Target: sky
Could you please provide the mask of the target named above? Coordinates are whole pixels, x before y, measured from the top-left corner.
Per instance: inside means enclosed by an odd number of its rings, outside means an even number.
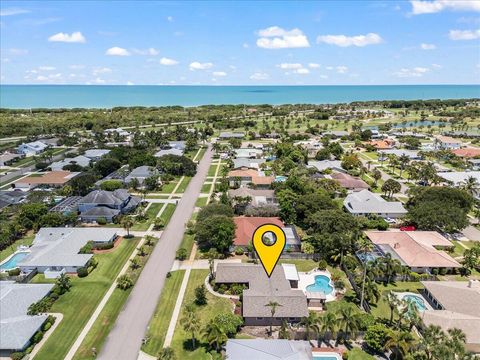
[[[5,84],[173,85],[368,85],[391,84],[480,84],[480,0],[344,1],[251,1],[118,1],[15,1],[1,0],[0,5],[0,83]]]

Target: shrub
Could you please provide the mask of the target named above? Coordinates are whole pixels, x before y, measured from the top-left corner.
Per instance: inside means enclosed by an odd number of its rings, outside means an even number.
[[[154,229],[157,230],[162,229],[165,225],[165,223],[163,219],[159,217],[156,217],[154,221]]]
[[[105,250],[112,249],[114,247],[114,243],[112,242],[108,242],[110,243],[104,243],[95,245],[95,249],[98,250]]]
[[[417,282],[415,281],[419,281],[420,277],[420,275],[418,273],[414,272],[410,272],[410,281]]]
[[[176,259],[180,260],[181,261],[185,260],[187,257],[187,250],[185,248],[181,248],[177,250],[176,255]]]
[[[39,343],[42,339],[44,335],[45,334],[41,331],[37,331],[34,335],[32,341],[35,344]]]
[[[387,340],[387,337],[390,331],[385,325],[381,324],[377,324],[375,325],[369,326],[365,334],[364,339],[365,343],[368,347],[374,351],[378,352],[382,352],[385,344]]]
[[[445,268],[440,268],[439,270],[439,274],[442,275],[446,275],[447,271],[447,269]]]
[[[133,282],[131,278],[126,274],[119,276],[117,283],[117,288],[124,290],[126,290],[133,286]]]
[[[23,358],[25,355],[25,353],[21,352],[15,352],[10,354],[10,358],[13,360],[19,360],[23,359]]]
[[[49,330],[51,328],[52,324],[47,322],[47,324],[46,322],[42,328],[43,331],[45,332]]]
[[[235,250],[235,254],[239,256],[243,255],[244,253],[244,252],[243,248],[239,247],[236,247]]]
[[[223,313],[215,316],[214,321],[217,324],[223,329],[225,333],[229,338],[233,338],[236,334],[243,323],[243,319],[239,316],[231,313]]]
[[[103,225],[107,224],[107,222],[106,218],[102,217],[99,217],[97,220],[97,224],[99,225]]]
[[[11,276],[16,276],[20,275],[20,269],[18,268],[14,268],[16,269],[12,269],[8,271],[8,275]]]
[[[81,267],[77,269],[77,274],[79,278],[82,278],[88,276],[88,269],[85,267]]]
[[[93,243],[92,241],[88,241],[80,250],[79,253],[82,254],[91,254],[93,251]]]
[[[323,259],[319,261],[318,268],[321,270],[326,270],[328,264],[327,264],[326,260]]]
[[[340,290],[344,290],[345,288],[345,284],[343,280],[336,280],[334,283],[335,288]]]
[[[195,288],[195,303],[198,305],[207,305],[206,288],[203,284]]]

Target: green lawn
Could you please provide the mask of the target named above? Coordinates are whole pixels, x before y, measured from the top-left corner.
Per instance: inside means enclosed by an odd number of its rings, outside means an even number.
[[[156,216],[162,207],[164,205],[161,203],[152,203],[146,212],[147,217],[148,218],[140,222],[136,222],[132,228],[131,230],[136,231],[146,231],[154,220]]]
[[[291,259],[279,259],[279,264],[287,263],[290,264],[295,264],[297,269],[297,271],[303,272],[307,272],[317,267],[318,266],[318,262],[313,261],[315,260]]]
[[[215,176],[215,175],[218,165],[214,164],[216,165],[210,165],[207,176],[213,176],[211,177]]]
[[[175,210],[176,206],[175,204],[169,204],[171,203],[167,204],[165,209],[161,215],[161,219],[163,219],[165,225],[168,223]]]
[[[418,293],[423,287],[420,282],[397,282],[394,284],[389,284],[386,286],[379,284],[378,287],[381,295],[382,295],[377,304],[371,306],[372,310],[372,313],[374,316],[388,319],[390,318],[390,309],[388,303],[383,296],[387,291],[391,290],[397,292],[411,292]]]
[[[210,192],[212,185],[213,184],[203,184],[202,188],[201,189],[201,193],[205,193],[208,194]]]
[[[359,348],[355,348],[348,352],[348,360],[375,360],[375,358]]]
[[[192,234],[184,234],[184,236],[181,243],[180,248],[185,248],[187,251],[187,259],[189,258],[195,241],[195,236]]]
[[[184,193],[191,179],[191,177],[185,176],[178,188],[176,189],[175,193]]]
[[[197,347],[194,352],[190,350],[191,343],[189,342],[191,336],[185,332],[178,321],[171,346],[173,348],[178,359],[186,360],[190,359],[195,360],[208,360],[212,359],[208,352],[207,346],[204,342],[203,338],[199,333],[197,341]],[[232,303],[227,299],[216,297],[207,292],[208,304],[200,307],[195,305],[196,313],[200,320],[202,327],[206,325],[210,320],[218,314],[232,311]],[[210,270],[192,270],[190,276],[180,315],[179,320],[182,318],[185,306],[192,303],[195,299],[194,290],[203,283]]]
[[[200,151],[194,160],[199,162],[203,157],[207,149],[208,148],[202,147],[200,150]]]
[[[176,185],[177,185],[178,179],[176,181],[172,181],[166,184],[163,184],[161,189],[160,193],[167,194],[168,194],[172,193]]]
[[[164,343],[165,337],[177,298],[184,275],[185,270],[181,270],[177,271],[171,272],[171,277],[166,279],[163,289],[154,314],[149,324],[149,330],[147,335],[148,343],[142,346],[143,351],[154,356],[157,356]]]
[[[35,358],[37,360],[63,359],[94,311],[98,304],[129,257],[139,242],[138,237],[133,239],[123,240],[119,246],[113,252],[95,255],[98,260],[98,267],[88,276],[84,278],[80,278],[73,276],[71,279],[72,287],[70,291],[59,298],[51,308],[51,312],[58,312],[63,313],[64,317],[58,327],[41,349]],[[37,275],[31,282],[49,282],[41,275]],[[113,300],[118,302],[118,298]]]
[[[15,181],[25,176],[25,174],[21,174],[21,175],[16,176],[9,180],[4,182],[0,182],[0,189],[6,189],[10,188],[11,185],[9,185],[10,183]]]
[[[195,205],[197,207],[202,207],[206,205],[208,200],[208,197],[200,197],[202,198],[198,198]]]
[[[29,246],[31,245],[33,241],[35,236],[34,234],[30,234],[25,236],[20,239],[16,240],[13,244],[1,251],[0,252],[0,262],[4,260],[9,256],[15,252],[18,246],[24,245],[25,246]]]

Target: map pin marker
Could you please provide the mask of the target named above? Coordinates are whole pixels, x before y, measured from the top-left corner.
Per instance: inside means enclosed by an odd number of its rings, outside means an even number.
[[[253,245],[256,252],[268,277],[270,277],[286,245],[286,236],[283,230],[279,226],[272,224],[266,224],[258,227],[253,234]]]

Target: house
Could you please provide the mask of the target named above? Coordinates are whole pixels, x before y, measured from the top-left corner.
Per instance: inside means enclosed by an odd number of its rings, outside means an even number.
[[[223,140],[227,140],[232,138],[243,139],[245,135],[245,133],[243,132],[221,132],[219,136],[219,138]]]
[[[323,148],[323,146],[318,140],[314,139],[309,139],[311,140],[298,141],[293,144],[296,146],[300,146],[304,149],[307,150],[309,158],[310,157],[314,157],[317,153],[319,150]]]
[[[91,150],[86,150],[84,156],[94,161],[98,161],[99,160],[104,156],[110,152],[112,150],[104,149],[89,149]]]
[[[381,195],[372,193],[368,190],[362,190],[362,191],[351,193],[344,200],[344,207],[353,215],[361,215],[365,216],[372,215],[376,215],[385,218],[399,218],[405,215],[407,212],[402,203],[397,201],[387,201],[381,197]]]
[[[340,138],[349,136],[349,132],[347,131],[327,131],[323,133],[322,132],[322,136],[328,136],[334,138]]]
[[[251,197],[251,206],[259,206],[267,204],[271,204],[275,205],[279,203],[278,202],[275,196],[275,190],[262,190],[252,189],[245,187],[241,187],[237,189],[232,189],[228,191],[228,196],[232,199],[236,197]]]
[[[343,169],[341,165],[341,161],[337,160],[323,160],[321,161],[309,161],[307,167],[310,168],[316,168],[319,172],[323,172],[330,169],[333,170],[340,172],[347,172]]]
[[[128,137],[130,136],[130,132],[127,131],[122,128],[113,128],[109,129],[105,129],[104,132],[105,135],[110,135],[117,134],[120,136]]]
[[[35,270],[40,273],[44,273],[46,277],[55,278],[63,272],[70,273],[76,273],[78,269],[87,266],[94,254],[83,254],[79,253],[82,247],[91,241],[94,245],[112,243],[116,240],[117,234],[115,229],[101,228],[73,228],[59,227],[57,228],[41,228],[36,235],[32,245],[29,249],[29,254],[19,261],[17,264],[22,272],[27,274]]]
[[[435,310],[426,310],[421,314],[423,323],[427,326],[432,325],[440,326],[444,331],[455,328],[462,330],[466,337],[466,350],[476,353],[480,353],[480,281],[471,280],[467,281],[421,281],[424,287],[423,294]]]
[[[480,159],[475,159],[475,158],[473,159],[469,159],[468,162],[469,163],[472,170],[479,171],[480,169]]]
[[[252,183],[255,188],[267,189],[270,188],[273,181],[274,181],[274,177],[270,176],[265,176],[263,172],[245,168],[240,168],[242,169],[233,170],[228,173],[229,181],[231,187],[237,186],[246,186]]]
[[[58,171],[63,170],[64,166],[75,164],[80,166],[84,168],[89,166],[91,162],[91,159],[85,156],[81,155],[71,158],[66,158],[60,161],[54,162],[48,167],[53,171]]]
[[[378,151],[379,159],[380,161],[385,160],[387,160],[389,155],[393,155],[397,157],[406,156],[411,160],[420,160],[423,158],[419,155],[418,151],[402,149],[386,149],[388,150],[384,150]]]
[[[153,167],[149,166],[141,166],[132,170],[130,173],[124,180],[125,183],[128,184],[134,179],[137,179],[140,186],[142,186],[146,178],[152,177],[153,176],[158,175],[158,171]]]
[[[370,188],[368,184],[364,181],[358,178],[352,176],[346,173],[333,173],[331,174],[326,176],[338,182],[341,187],[347,189],[347,190],[356,192]]]
[[[475,179],[477,183],[480,183],[480,171],[465,171],[461,172],[438,172],[437,175],[446,181],[453,184],[453,186],[454,186],[458,187],[463,185],[467,182],[469,178],[471,178]]]
[[[11,281],[0,281],[0,358],[9,357],[10,353],[23,351],[30,345],[31,339],[36,332],[41,329],[42,325],[48,318],[48,314],[30,315],[27,314],[29,306],[37,302],[49,294],[55,284],[22,284]]]
[[[299,252],[301,249],[301,241],[296,231],[294,226],[287,226],[277,217],[248,217],[242,216],[240,217],[234,217],[234,221],[236,228],[235,230],[234,247],[239,247],[246,248],[252,241],[255,230],[262,225],[269,224],[273,224],[279,226],[284,232],[286,236],[286,245],[284,251],[292,251]]]
[[[260,149],[252,148],[240,148],[234,150],[235,156],[237,158],[253,159],[260,158],[264,152]]]
[[[60,213],[64,215],[68,215],[74,213],[78,213],[78,203],[81,201],[82,197],[80,196],[69,196],[71,197],[67,197],[61,201],[49,210],[51,212],[56,212]]]
[[[312,348],[308,341],[300,341],[280,339],[228,339],[226,346],[226,358],[229,360],[243,360],[247,359],[264,360],[312,360]]]
[[[0,156],[0,167],[4,166],[8,166],[22,158],[26,157],[25,156],[24,154],[18,154],[6,152],[1,155]]]
[[[366,144],[371,146],[375,148],[377,150],[384,150],[393,149],[393,148],[395,144],[395,140],[387,138],[388,139],[378,140],[372,140],[366,143]]]
[[[281,325],[284,321],[288,323],[298,323],[304,317],[308,316],[308,308],[306,296],[302,290],[298,289],[298,273],[292,274],[290,267],[287,272],[284,267],[279,265],[275,267],[270,277],[267,276],[262,266],[256,264],[234,263],[217,263],[215,271],[215,284],[245,284],[248,288],[243,290],[242,313],[245,325],[250,326],[266,326],[272,323],[276,326]],[[271,319],[271,309],[265,305],[271,301],[274,301],[282,305],[276,308],[275,318]]]
[[[19,204],[25,201],[27,197],[27,193],[22,191],[0,191],[0,210],[11,205],[14,205]]]
[[[443,269],[448,271],[462,267],[459,263],[444,251],[445,250],[453,247],[453,244],[439,233],[432,231],[402,231],[394,230],[392,231],[366,231],[365,233],[370,240],[375,246],[378,253],[382,255],[389,253],[394,259],[398,259],[402,265],[409,267],[413,271],[419,273],[431,273],[433,269]]]
[[[465,147],[467,148],[464,148],[452,150],[452,153],[459,157],[470,159],[473,158],[480,157],[480,148],[469,147]]]
[[[141,199],[138,197],[130,195],[126,189],[118,189],[112,192],[103,190],[94,190],[84,197],[78,202],[78,210],[81,212],[80,217],[82,221],[87,222],[97,221],[101,218],[106,219],[107,222],[112,222],[116,216],[131,212],[141,203]]]
[[[24,143],[18,146],[17,151],[20,154],[22,154],[26,156],[31,156],[36,155],[44,151],[50,146],[43,142],[39,141],[35,141],[28,143]]]
[[[463,141],[447,136],[440,135],[435,138],[435,146],[436,150],[451,150],[460,149],[462,142]]]
[[[156,157],[161,157],[167,155],[171,155],[182,156],[184,153],[184,151],[180,149],[174,148],[170,148],[168,149],[162,149],[158,151],[153,155]]]
[[[46,171],[48,172],[36,173],[32,174],[26,177],[20,179],[14,182],[13,187],[19,189],[26,191],[34,188],[38,186],[47,187],[62,187],[73,179],[80,174],[80,172],[58,171]]]
[[[260,165],[266,162],[266,160],[264,159],[258,159],[240,158],[237,158],[233,159],[233,170],[244,168],[255,169],[253,170],[258,170],[260,169]]]

